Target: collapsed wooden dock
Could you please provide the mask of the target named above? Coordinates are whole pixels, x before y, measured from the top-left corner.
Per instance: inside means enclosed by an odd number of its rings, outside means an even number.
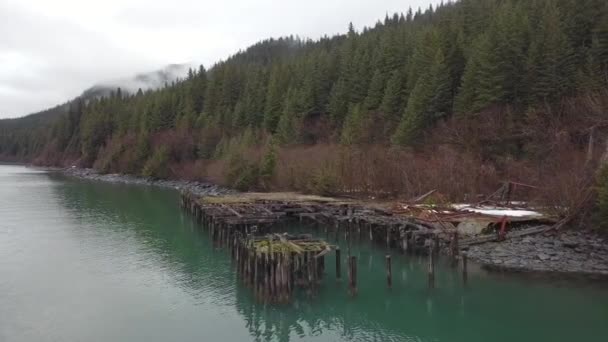
[[[444,229],[431,223],[417,220],[411,217],[395,215],[385,210],[362,205],[354,201],[289,193],[251,193],[222,196],[197,197],[184,192],[181,198],[182,206],[188,209],[200,222],[209,227],[214,240],[222,241],[231,238],[236,234],[244,234],[263,235],[277,232],[275,228],[284,227],[287,222],[295,220],[337,236],[342,234],[346,239],[357,238],[367,238],[371,241],[385,245],[390,248],[397,248],[403,252],[427,254],[430,243],[435,243],[436,251],[450,247],[454,230]]]
[[[252,289],[257,299],[274,302],[288,302],[297,288],[305,289],[309,294],[314,294],[325,273],[325,254],[335,251],[336,278],[341,279],[341,255],[340,248],[306,234],[290,234],[283,232],[291,226],[300,227],[305,225],[336,238],[342,237],[349,242],[353,239],[366,239],[384,246],[388,250],[397,248],[404,253],[432,254],[451,246],[452,255],[456,255],[457,235],[444,229],[438,229],[409,217],[394,215],[385,210],[362,205],[354,201],[289,193],[250,193],[221,196],[198,197],[188,193],[181,193],[181,205],[209,230],[210,237],[216,246],[230,249],[232,257],[236,264],[237,273],[244,284]],[[353,296],[357,294],[357,257],[350,254],[350,247],[347,260],[348,292]],[[390,253],[386,255],[387,287],[392,287],[392,274]],[[429,279],[434,279],[434,266],[429,265]],[[432,264],[436,259],[428,258]]]
[[[550,218],[542,217],[511,218],[480,214],[470,211],[456,211],[449,207],[417,205],[414,201],[407,205],[399,204],[396,209],[357,201],[292,193],[234,193],[229,195],[200,197],[184,191],[181,195],[181,206],[196,218],[209,232],[211,239],[216,246],[229,248],[237,267],[237,273],[244,284],[253,289],[256,297],[265,301],[282,302],[289,301],[296,289],[302,288],[313,295],[325,273],[325,255],[334,250],[336,259],[336,277],[341,278],[340,248],[301,232],[311,229],[317,231],[318,235],[336,239],[343,238],[348,246],[347,264],[348,290],[351,295],[357,295],[357,257],[350,254],[350,241],[367,239],[386,248],[386,283],[388,288],[392,287],[391,251],[397,250],[404,254],[421,254],[428,255],[429,288],[434,288],[435,263],[439,253],[448,254],[454,267],[462,262],[463,282],[467,280],[467,256],[464,252],[471,245],[493,241],[501,241],[513,237],[542,233],[554,228]],[[483,233],[475,236],[465,235],[459,243],[459,231],[461,224],[470,224],[471,220],[477,226],[485,228]],[[298,231],[287,233],[293,227]],[[516,227],[512,232],[508,227]]]

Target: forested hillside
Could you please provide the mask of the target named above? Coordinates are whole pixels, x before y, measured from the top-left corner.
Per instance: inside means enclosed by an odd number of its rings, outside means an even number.
[[[460,198],[488,191],[506,178],[529,182],[545,189],[540,196],[562,201],[574,201],[573,189],[590,187],[590,165],[596,166],[604,149],[604,128],[608,120],[608,2],[604,0],[464,0],[424,10],[410,11],[386,17],[373,27],[360,29],[350,26],[346,34],[311,41],[293,37],[264,40],[207,69],[192,70],[186,78],[155,91],[126,94],[119,89],[107,98],[89,101],[73,100],[67,112],[51,123],[26,119],[0,122],[0,156],[38,161],[43,164],[92,166],[104,172],[123,172],[161,178],[208,178],[244,189],[292,189],[325,193],[387,194],[408,196],[437,188],[449,198]]]

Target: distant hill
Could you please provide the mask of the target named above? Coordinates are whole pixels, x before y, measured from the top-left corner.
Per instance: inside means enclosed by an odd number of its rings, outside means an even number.
[[[141,73],[129,78],[125,78],[101,82],[85,90],[79,97],[85,100],[102,97],[109,96],[112,91],[116,91],[117,88],[121,88],[121,91],[134,94],[140,89],[144,90],[161,88],[166,84],[173,82],[186,76],[191,65],[189,64],[171,64],[162,69],[146,73]]]
[[[130,78],[125,78],[101,82],[85,90],[81,95],[62,104],[30,114],[20,118],[0,119],[0,125],[2,130],[15,130],[23,127],[30,128],[48,125],[61,115],[67,113],[70,103],[77,100],[82,100],[86,102],[89,100],[108,96],[119,88],[126,94],[135,94],[140,88],[144,91],[158,89],[162,87],[185,77],[192,65],[188,64],[170,64],[162,69],[150,72],[137,74]]]

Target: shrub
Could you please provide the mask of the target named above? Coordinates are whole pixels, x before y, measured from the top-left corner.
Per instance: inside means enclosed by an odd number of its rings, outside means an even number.
[[[226,174],[226,178],[228,185],[235,188],[240,191],[246,191],[252,189],[258,184],[259,176],[259,167],[255,164],[245,160],[240,153],[232,153],[228,160],[228,169]]]
[[[318,195],[327,196],[335,195],[338,190],[338,182],[335,170],[328,166],[323,166],[323,167],[316,169],[313,173],[308,184],[308,188],[310,192]]]
[[[147,160],[143,168],[142,173],[143,176],[152,178],[163,179],[168,177],[168,152],[166,147],[162,146],[156,150],[150,159]]]
[[[238,171],[237,177],[232,185],[234,188],[240,191],[247,191],[252,189],[256,187],[259,181],[259,168],[256,164],[250,163],[245,163]]]
[[[598,173],[597,180],[597,206],[598,208],[597,212],[599,223],[602,228],[608,228],[608,166],[603,166]]]
[[[259,175],[259,180],[261,188],[266,190],[269,188],[274,176],[277,162],[277,152],[276,145],[272,139],[271,140],[268,147],[266,152],[263,157],[261,163]]]

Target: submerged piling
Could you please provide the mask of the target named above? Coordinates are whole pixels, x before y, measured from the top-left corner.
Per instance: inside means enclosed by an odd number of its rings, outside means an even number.
[[[457,260],[459,249],[458,233],[457,231],[453,233],[452,239],[451,252],[452,262],[453,266],[457,265]]]
[[[335,262],[336,274],[336,278],[337,280],[341,279],[341,252],[339,247],[336,247],[335,251],[335,255],[336,259]]]
[[[352,296],[356,296],[358,291],[357,288],[357,257],[355,256],[350,256],[349,261],[349,291],[351,295]]]
[[[468,279],[468,269],[467,271],[468,263],[468,256],[466,252],[463,252],[462,255],[462,274],[463,282],[466,286]]]
[[[434,288],[435,284],[435,280],[434,257],[434,253],[432,243],[429,247],[428,271],[428,286],[430,289]]]
[[[387,285],[389,289],[392,288],[392,273],[391,256],[392,255],[388,254],[386,256],[386,267],[387,281]]]

